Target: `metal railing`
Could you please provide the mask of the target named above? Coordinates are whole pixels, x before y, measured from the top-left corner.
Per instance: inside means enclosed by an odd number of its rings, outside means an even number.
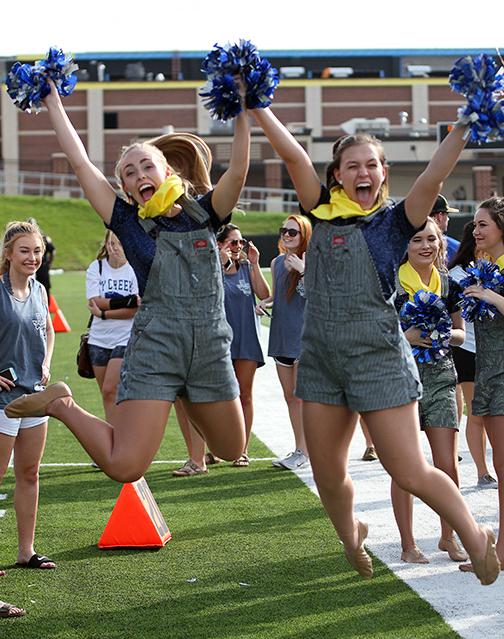
[[[5,170],[0,170],[0,194],[19,195],[31,195],[53,197],[84,198],[84,194],[74,174],[61,174],[49,172],[23,171]],[[241,195],[238,207],[246,211],[275,212],[281,212],[289,214],[295,214],[299,212],[298,200],[295,190],[246,186]],[[450,205],[460,210],[460,214],[468,215],[474,213],[478,203],[472,200],[450,201]],[[115,182],[114,178],[109,177],[109,182],[115,187]]]

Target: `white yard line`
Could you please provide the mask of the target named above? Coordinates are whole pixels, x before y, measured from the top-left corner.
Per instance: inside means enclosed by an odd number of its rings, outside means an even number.
[[[358,428],[350,452],[350,472],[355,484],[355,508],[360,518],[370,523],[367,547],[399,577],[437,610],[451,627],[466,639],[487,639],[491,637],[504,637],[504,615],[501,610],[504,599],[504,575],[492,586],[482,587],[474,575],[461,573],[454,562],[447,559],[447,554],[437,550],[440,531],[439,518],[419,500],[414,501],[414,531],[418,545],[429,558],[431,563],[426,565],[406,564],[400,561],[400,541],[390,502],[390,479],[379,462],[364,462],[360,460],[365,447],[364,438]],[[274,364],[268,357],[266,365],[257,371],[254,387],[254,432],[277,456],[282,456],[293,449],[293,437]],[[467,448],[464,428],[461,428],[459,449],[463,459],[460,465],[461,491],[478,522],[488,524],[496,531],[498,526],[497,511],[497,490],[479,490],[475,489],[476,471]],[[317,495],[310,466],[296,471],[299,478]],[[266,354],[268,330],[263,327],[263,347]],[[430,458],[426,437],[423,438],[426,455]],[[334,544],[338,543],[335,535]]]

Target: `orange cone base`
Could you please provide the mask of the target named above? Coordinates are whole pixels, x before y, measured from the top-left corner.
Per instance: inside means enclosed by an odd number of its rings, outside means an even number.
[[[53,327],[55,332],[71,332],[71,329],[62,312],[58,307],[52,319]]]
[[[124,484],[107,524],[98,543],[100,549],[128,547],[141,547],[148,548],[164,546],[171,538],[171,534],[144,477],[133,483]]]

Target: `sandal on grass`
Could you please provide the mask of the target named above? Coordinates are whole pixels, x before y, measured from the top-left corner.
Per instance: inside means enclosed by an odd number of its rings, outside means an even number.
[[[246,454],[242,454],[239,458],[234,461],[233,460],[232,466],[235,467],[245,467],[249,466],[250,461],[248,455]]]
[[[0,618],[20,617],[26,615],[26,611],[22,608],[13,605],[6,602],[0,602]]]
[[[200,467],[196,463],[189,459],[181,468],[172,471],[172,476],[179,477],[185,477],[203,474],[207,474],[209,470]]]
[[[205,463],[208,465],[212,465],[217,464],[221,462],[221,459],[213,454],[213,453],[209,451],[205,455]]]
[[[16,566],[21,568],[36,569],[41,569],[46,570],[55,569],[56,565],[53,560],[46,556],[35,553],[31,557],[27,562],[16,562]],[[46,564],[53,564],[51,565],[44,565]]]

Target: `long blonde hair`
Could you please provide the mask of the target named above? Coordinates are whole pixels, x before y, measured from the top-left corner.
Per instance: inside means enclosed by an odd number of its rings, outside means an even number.
[[[128,195],[125,191],[121,173],[121,163],[128,152],[135,148],[147,150],[162,162],[163,166],[168,167],[182,179],[186,193],[193,196],[207,193],[212,187],[210,172],[212,164],[212,156],[210,148],[203,140],[194,134],[182,132],[166,134],[143,142],[138,141],[126,146],[122,147],[119,158],[115,166],[115,176],[124,193]]]
[[[2,241],[2,245],[0,267],[0,274],[2,274],[9,271],[10,261],[7,257],[7,253],[13,246],[16,240],[25,235],[36,235],[39,237],[42,247],[42,254],[45,250],[45,242],[39,227],[34,223],[26,221],[11,221],[6,225]]]

